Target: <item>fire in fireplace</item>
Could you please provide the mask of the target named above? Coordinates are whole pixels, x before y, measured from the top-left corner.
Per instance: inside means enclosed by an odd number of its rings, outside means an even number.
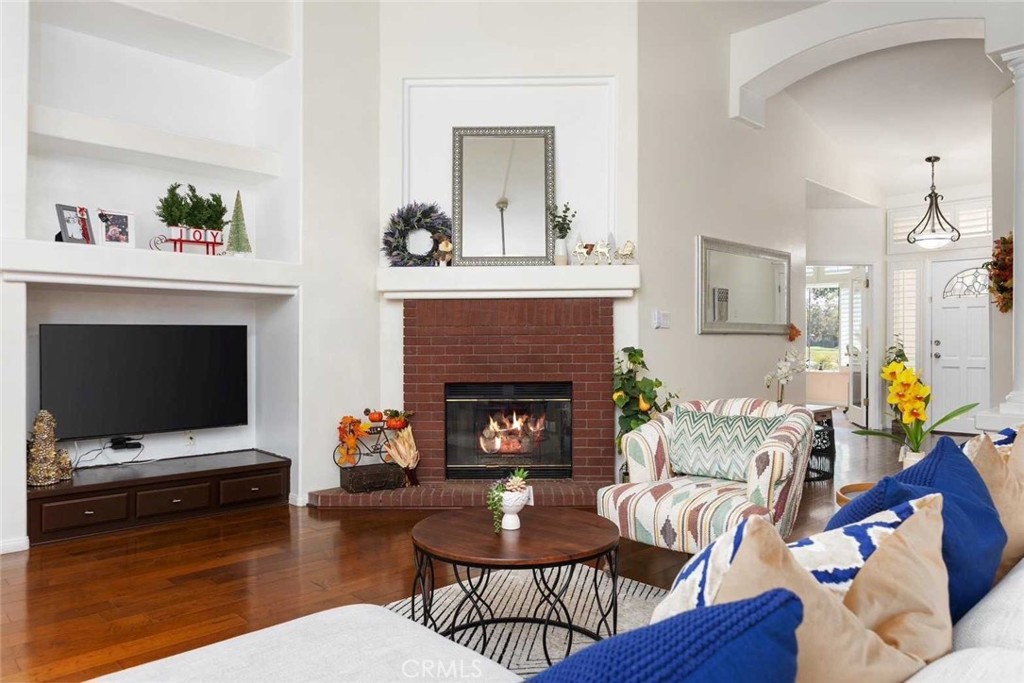
[[[517,467],[529,468],[534,478],[566,478],[571,476],[571,423],[572,385],[568,382],[544,383],[477,383],[447,384],[445,388],[446,410],[446,475],[449,479],[496,478]]]

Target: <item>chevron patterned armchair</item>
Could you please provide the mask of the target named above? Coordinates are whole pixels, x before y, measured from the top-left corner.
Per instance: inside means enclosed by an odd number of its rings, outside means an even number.
[[[771,520],[785,538],[792,529],[801,497],[813,435],[813,417],[806,408],[759,399],[723,399],[711,401],[691,401],[680,404],[623,437],[622,445],[629,472],[629,482],[605,487],[598,492],[598,512],[618,525],[621,535],[636,541],[687,553],[697,553],[719,535],[751,515],[762,515]]]

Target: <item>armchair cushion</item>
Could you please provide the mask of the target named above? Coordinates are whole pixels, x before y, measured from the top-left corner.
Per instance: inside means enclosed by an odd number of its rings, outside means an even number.
[[[599,514],[616,523],[622,536],[647,544],[687,553],[696,553],[721,534],[751,516],[768,516],[768,509],[754,504],[747,498],[744,484],[727,480],[690,476],[680,476],[657,482],[626,483],[605,487],[598,492],[597,505]]]
[[[783,420],[783,416],[766,417],[743,415],[722,415],[679,408],[676,413],[669,451],[672,471],[677,474],[685,474],[740,481],[747,481],[750,462]]]

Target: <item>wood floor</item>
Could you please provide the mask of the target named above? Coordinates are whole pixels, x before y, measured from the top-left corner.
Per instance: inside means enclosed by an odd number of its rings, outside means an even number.
[[[348,510],[330,511],[282,506],[49,545],[0,557],[0,678],[6,681],[84,680],[333,607],[356,603],[382,604],[409,596],[413,576],[412,551],[408,536],[412,525],[432,512],[424,510]],[[837,424],[837,483],[872,481],[897,469],[895,449],[889,441],[855,436]],[[673,552],[623,541],[620,556],[621,575],[663,587],[669,586],[685,557]],[[834,510],[832,481],[806,485],[794,538],[821,530]],[[438,583],[453,581],[439,571]],[[338,634],[358,640],[361,634]]]

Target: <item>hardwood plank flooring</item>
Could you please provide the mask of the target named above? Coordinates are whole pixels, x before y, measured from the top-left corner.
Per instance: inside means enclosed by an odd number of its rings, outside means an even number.
[[[413,561],[409,535],[413,525],[436,510],[322,510],[280,506],[59,543],[0,557],[0,677],[5,681],[71,681],[91,678],[337,606],[358,603],[384,604],[408,596],[413,580]],[[851,435],[847,427],[837,423],[837,484],[875,480],[897,469],[896,449],[890,442]],[[623,540],[620,555],[621,575],[667,588],[687,557],[677,553]],[[794,537],[820,531],[834,511],[833,481],[806,485]],[[451,583],[454,578],[439,565],[438,584]]]

